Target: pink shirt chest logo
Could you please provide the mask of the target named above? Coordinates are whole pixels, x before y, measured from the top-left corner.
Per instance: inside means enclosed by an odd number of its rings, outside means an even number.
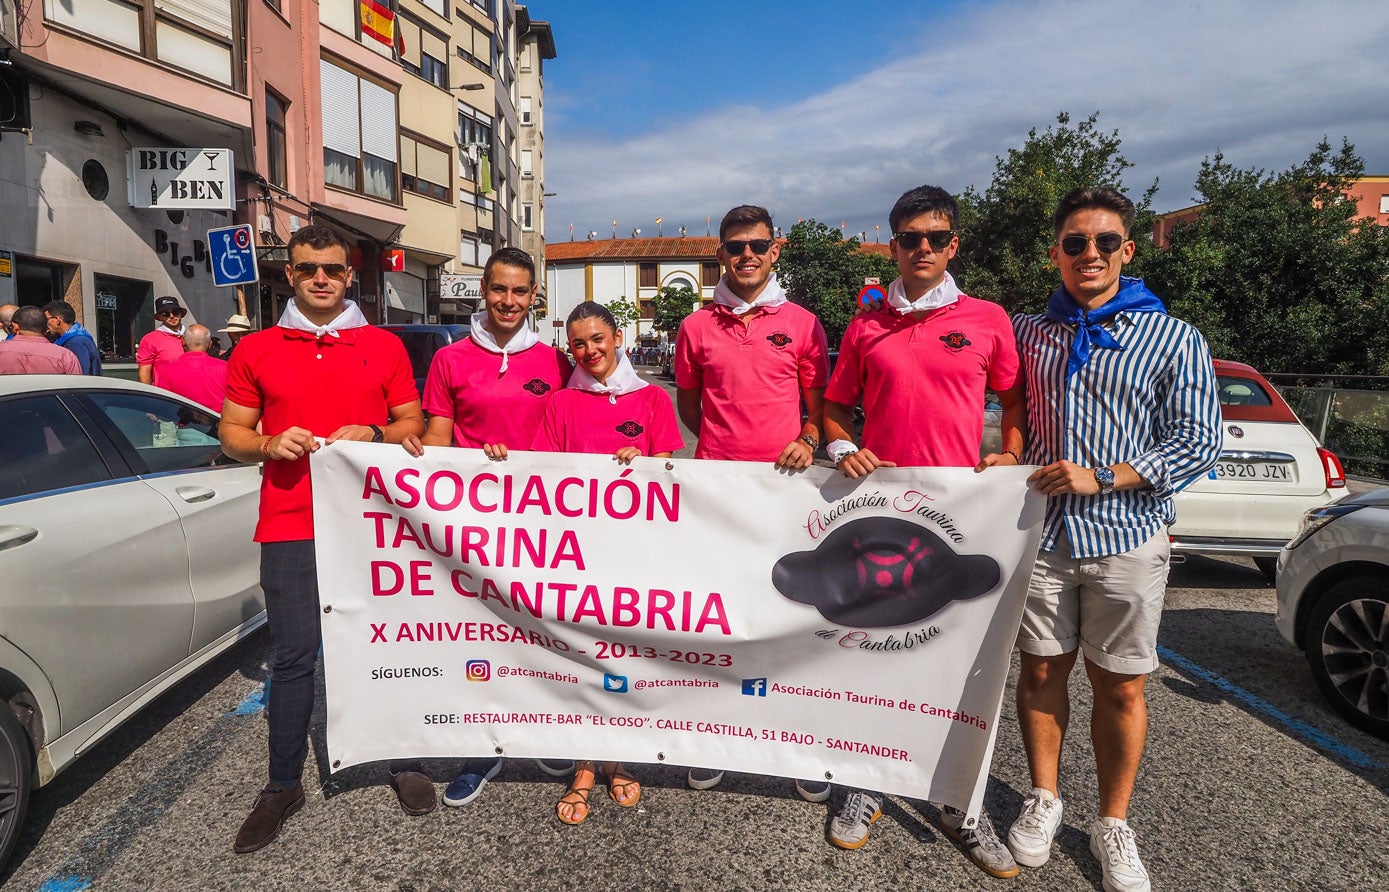
[[[529,381],[521,388],[537,397],[541,397],[553,389],[551,384],[536,376]]]
[[[791,336],[782,331],[776,331],[765,338],[772,346],[779,350],[783,350],[794,342]]]
[[[628,438],[635,438],[644,433],[645,429],[641,424],[634,420],[628,420],[621,423],[614,428],[615,431]]]
[[[953,353],[959,353],[966,347],[970,346],[972,343],[964,332],[958,330],[954,330],[940,336],[939,339],[944,345],[947,350]]]

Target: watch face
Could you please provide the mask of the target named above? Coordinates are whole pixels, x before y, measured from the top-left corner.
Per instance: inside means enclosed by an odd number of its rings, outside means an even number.
[[[1115,479],[1115,475],[1112,469],[1105,467],[1101,467],[1094,470],[1096,480],[1100,486],[1102,493],[1106,493],[1112,490]]]

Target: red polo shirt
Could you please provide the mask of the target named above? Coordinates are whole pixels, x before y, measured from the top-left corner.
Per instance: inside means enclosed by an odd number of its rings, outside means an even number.
[[[697,458],[774,462],[788,443],[796,439],[802,430],[801,390],[825,387],[828,379],[827,337],[817,317],[799,305],[786,303],[757,311],[747,326],[729,308],[713,303],[686,317],[677,336],[674,367],[677,388],[700,390],[702,406],[701,430],[695,454]]]
[[[341,331],[337,337],[318,338],[312,333],[277,326],[242,338],[228,365],[227,396],[234,404],[260,410],[263,433],[274,435],[296,425],[323,439],[344,425],[388,424],[390,408],[406,405],[418,400],[408,356],[401,340],[393,334],[368,326]],[[261,491],[260,516],[254,537],[257,542],[289,541],[314,538],[308,455],[295,461],[266,461]]]

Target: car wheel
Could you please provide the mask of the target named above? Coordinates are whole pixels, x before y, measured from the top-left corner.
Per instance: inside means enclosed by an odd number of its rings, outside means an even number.
[[[1256,566],[1261,572],[1269,584],[1276,584],[1277,557],[1255,557],[1253,560]]]
[[[1310,614],[1306,637],[1306,651],[1314,679],[1332,705],[1354,725],[1379,737],[1389,738],[1389,583],[1375,577],[1358,577],[1341,581],[1324,592]]]
[[[0,699],[0,871],[4,868],[22,830],[33,782],[33,762],[29,739],[8,705]]]

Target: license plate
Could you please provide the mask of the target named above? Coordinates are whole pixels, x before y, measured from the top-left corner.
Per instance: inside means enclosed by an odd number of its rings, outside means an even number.
[[[1292,465],[1281,463],[1220,461],[1214,469],[1216,479],[1255,482],[1293,482]]]

